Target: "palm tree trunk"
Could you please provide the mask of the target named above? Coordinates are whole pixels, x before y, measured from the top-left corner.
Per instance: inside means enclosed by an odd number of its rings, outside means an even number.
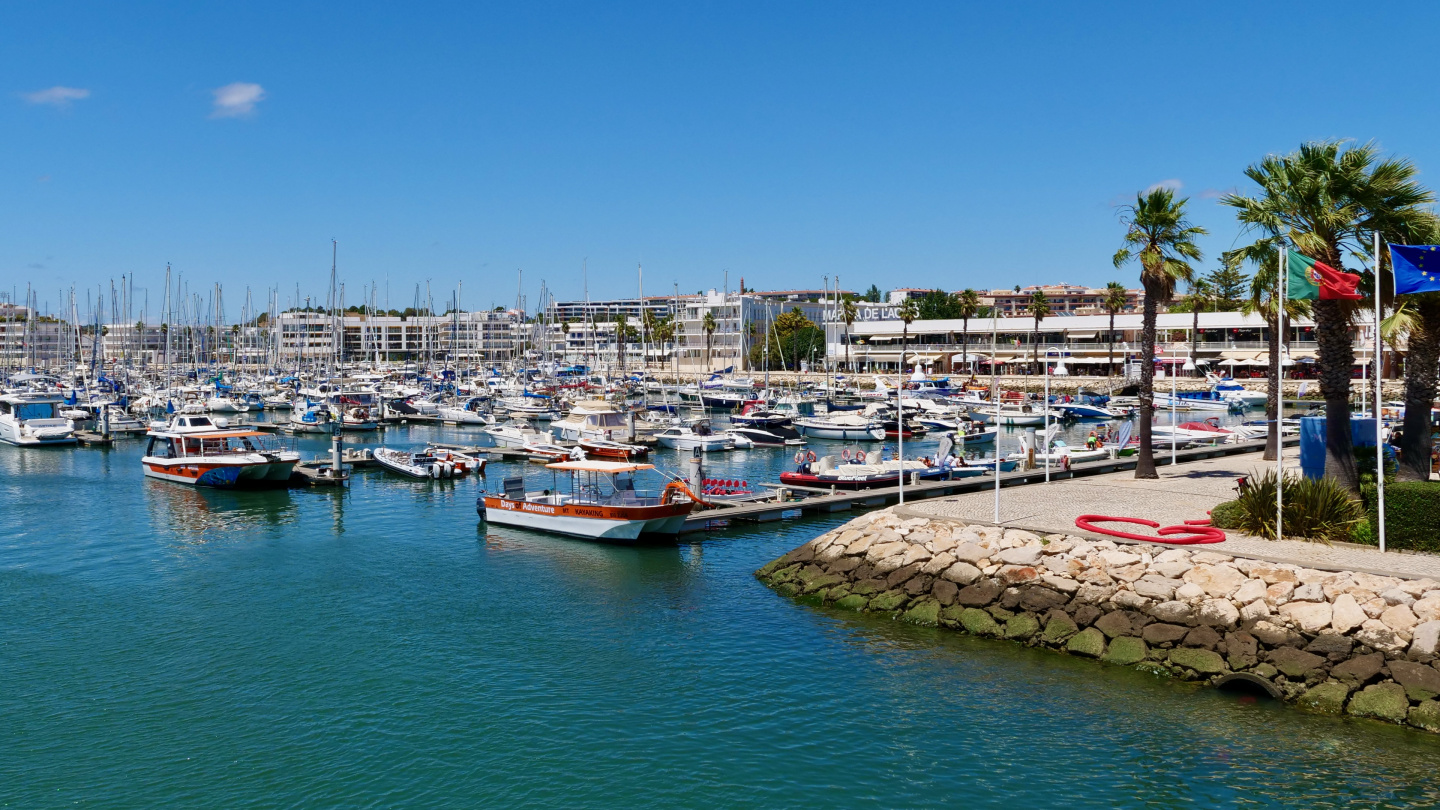
[[[1264,461],[1273,461],[1277,459],[1280,445],[1281,394],[1283,386],[1281,359],[1281,335],[1276,321],[1273,317],[1269,322],[1271,337],[1268,348],[1270,373],[1267,388],[1266,413],[1267,425],[1267,441],[1263,457]]]
[[[969,360],[968,339],[968,317],[962,320],[962,359],[966,366],[967,371],[973,369],[973,366]]]
[[[1032,334],[1032,357],[1031,374],[1038,374],[1038,332],[1039,320],[1037,316],[1035,320],[1034,330]]]
[[[1154,391],[1154,367],[1156,336],[1157,306],[1160,291],[1152,288],[1151,284],[1142,277],[1146,292],[1143,308],[1141,348],[1142,354],[1142,363],[1139,396],[1139,436],[1140,446],[1138,450],[1135,477],[1139,479],[1155,479],[1159,476],[1156,471],[1152,443],[1152,422],[1154,411],[1153,395]]]
[[[1359,496],[1358,473],[1355,463],[1350,424],[1351,407],[1350,400],[1351,377],[1354,358],[1345,301],[1336,300],[1316,300],[1314,304],[1315,331],[1318,347],[1319,382],[1325,402],[1326,422],[1326,454],[1324,476],[1333,479],[1355,496]]]
[[[1114,324],[1115,314],[1112,310],[1109,314],[1108,351],[1108,356],[1107,377],[1113,376],[1114,340]]]
[[[1425,481],[1429,479],[1431,463],[1431,411],[1437,390],[1437,366],[1440,362],[1440,302],[1421,298],[1416,301],[1420,322],[1417,329],[1411,331],[1408,341],[1409,348],[1406,360],[1405,397],[1405,411],[1400,461],[1397,472],[1397,480],[1412,481]]]
[[[852,374],[854,373],[852,363],[851,365],[850,344],[850,325],[847,323],[845,334],[846,361],[847,373]]]

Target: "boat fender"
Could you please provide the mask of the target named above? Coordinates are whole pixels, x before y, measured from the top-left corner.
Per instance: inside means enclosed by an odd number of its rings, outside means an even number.
[[[442,472],[439,464],[435,464],[431,466],[431,477],[437,480],[441,478]]]

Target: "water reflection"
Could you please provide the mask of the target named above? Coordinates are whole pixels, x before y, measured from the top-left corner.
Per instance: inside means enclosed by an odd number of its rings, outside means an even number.
[[[297,522],[298,510],[290,490],[284,489],[250,490],[234,490],[187,486],[148,478],[143,478],[145,501],[156,533],[169,533],[188,543],[202,544],[221,539],[223,535],[263,526],[276,527]]]

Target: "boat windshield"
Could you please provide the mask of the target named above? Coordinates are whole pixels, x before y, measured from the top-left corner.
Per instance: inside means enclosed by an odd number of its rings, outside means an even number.
[[[237,435],[207,436],[185,437],[184,442],[185,456],[216,456],[279,452],[282,448],[274,437],[263,434],[241,434]]]
[[[55,418],[57,405],[49,402],[15,403],[13,411],[16,418],[22,420]]]

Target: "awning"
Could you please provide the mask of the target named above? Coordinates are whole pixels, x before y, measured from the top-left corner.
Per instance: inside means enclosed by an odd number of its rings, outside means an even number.
[[[1292,350],[1284,354],[1288,357],[1297,360],[1312,359],[1317,359],[1317,354],[1316,350],[1308,349]]]
[[[872,336],[866,339],[869,342],[886,342],[898,340],[900,336],[885,335],[883,336]]]
[[[1067,332],[1066,334],[1069,339],[1094,339],[1098,336],[1098,332]]]
[[[1222,350],[1219,355],[1222,358],[1228,360],[1251,360],[1256,359],[1262,353],[1251,350]]]
[[[961,352],[952,354],[950,358],[951,362],[959,362],[984,361],[989,359],[989,355],[980,353],[967,353]]]

